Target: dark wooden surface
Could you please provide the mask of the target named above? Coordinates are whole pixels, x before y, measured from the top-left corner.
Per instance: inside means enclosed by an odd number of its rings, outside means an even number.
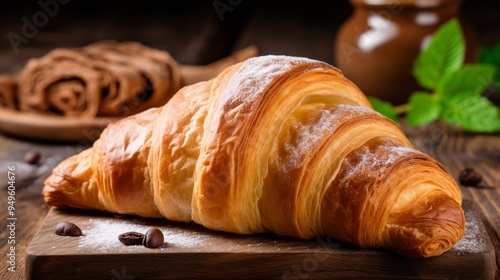
[[[222,233],[209,230],[193,223],[175,223],[160,219],[143,219],[124,215],[120,216],[94,211],[62,210],[51,209],[39,230],[31,242],[26,253],[26,269],[29,279],[110,279],[116,271],[125,271],[128,276],[152,279],[293,279],[307,276],[311,279],[362,279],[366,278],[443,279],[493,279],[495,272],[495,253],[487,233],[471,203],[464,203],[464,210],[468,221],[465,236],[454,248],[438,257],[426,260],[414,260],[403,258],[391,252],[383,250],[354,248],[327,238],[306,241],[288,238],[282,238],[269,234],[263,234],[248,236]],[[160,228],[165,236],[165,243],[158,248],[152,249],[141,246],[125,246],[118,241],[117,236],[124,231],[145,232],[151,226]],[[59,221],[69,221],[82,228],[83,237],[69,237],[55,235],[54,230]],[[151,265],[161,262],[161,266]],[[469,244],[473,240],[474,247]]]
[[[195,4],[181,1],[171,1],[160,8],[155,1],[125,2],[119,6],[93,1],[72,1],[60,6],[58,12],[25,44],[20,45],[19,52],[15,53],[6,36],[9,32],[21,33],[23,16],[29,18],[42,9],[36,3],[29,5],[12,0],[0,3],[0,73],[16,73],[29,58],[42,55],[54,47],[69,46],[81,46],[101,39],[137,40],[154,47],[169,50],[179,62],[187,64],[204,64],[227,55],[233,50],[251,44],[258,45],[261,54],[280,54],[304,56],[322,60],[334,64],[332,50],[333,38],[340,25],[349,15],[351,8],[346,1],[316,1],[292,3],[281,1],[270,3],[262,1],[243,1],[231,11],[224,13],[224,20],[220,19],[213,7],[213,1],[200,1]],[[16,166],[16,244],[16,273],[7,271],[6,253],[8,248],[7,212],[5,206],[0,211],[0,247],[2,253],[0,271],[0,279],[25,279],[25,252],[29,243],[42,223],[48,211],[40,194],[43,182],[56,164],[65,158],[81,151],[89,145],[90,141],[69,144],[32,142],[5,135],[0,135],[0,186],[2,201],[0,205],[6,205],[7,166]],[[464,166],[474,167],[484,175],[484,181],[479,188],[462,187],[464,197],[471,200],[474,206],[479,210],[496,251],[497,271],[500,263],[500,135],[469,134],[439,123],[416,129],[406,129],[409,137],[416,147],[440,160],[455,178]],[[497,1],[466,1],[463,6],[463,15],[477,31],[479,43],[489,46],[500,40],[500,9],[495,6]],[[24,153],[33,150],[40,152],[42,156],[39,164],[33,165],[23,162]]]

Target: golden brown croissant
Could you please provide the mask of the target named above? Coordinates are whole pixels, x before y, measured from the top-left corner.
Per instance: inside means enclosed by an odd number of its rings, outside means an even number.
[[[164,107],[149,110],[111,124],[91,148],[60,163],[46,181],[43,193],[47,204],[59,207],[90,208],[149,217],[163,217],[175,221],[193,221],[208,228],[242,234],[268,232],[305,239],[328,235],[357,246],[390,248],[405,256],[424,257],[439,255],[453,246],[463,236],[465,223],[461,203],[461,192],[453,178],[432,158],[411,148],[411,144],[397,124],[372,110],[366,98],[355,85],[343,77],[339,70],[322,62],[284,56],[263,56],[250,59],[227,69],[214,79],[182,88]]]

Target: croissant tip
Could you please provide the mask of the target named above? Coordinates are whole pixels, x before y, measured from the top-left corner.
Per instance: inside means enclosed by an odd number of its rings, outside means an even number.
[[[68,207],[62,198],[64,197],[64,193],[53,187],[49,185],[45,185],[42,191],[42,195],[44,196],[44,200],[47,205],[56,207],[61,208],[63,208]]]
[[[436,240],[437,238],[430,241],[420,247],[408,250],[404,250],[397,252],[402,256],[410,258],[419,259],[435,257],[439,256],[445,253],[451,249],[456,242],[450,239],[446,239]]]

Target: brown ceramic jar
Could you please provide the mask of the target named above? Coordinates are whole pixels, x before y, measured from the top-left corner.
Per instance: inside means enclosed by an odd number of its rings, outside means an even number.
[[[357,84],[364,93],[397,104],[405,103],[412,92],[420,88],[412,75],[413,63],[421,49],[425,47],[432,34],[442,24],[454,17],[458,18],[462,0],[349,0],[354,8],[354,13],[339,30],[334,45],[334,50],[336,65],[343,70],[345,76]],[[462,21],[461,22],[467,45],[466,61],[471,62],[476,60],[476,42],[472,29]]]

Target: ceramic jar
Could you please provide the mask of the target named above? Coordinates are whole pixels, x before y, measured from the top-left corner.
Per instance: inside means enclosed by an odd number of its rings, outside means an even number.
[[[424,48],[434,32],[442,24],[452,18],[460,18],[460,12],[461,0],[349,0],[354,9],[352,16],[345,22],[338,32],[334,45],[335,63],[343,71],[345,76],[357,84],[364,93],[397,104],[405,103],[412,92],[420,88],[412,75],[413,64],[420,50]],[[470,62],[475,61],[477,47],[473,31],[467,24],[461,21],[462,28],[465,35],[467,47],[466,61]]]

